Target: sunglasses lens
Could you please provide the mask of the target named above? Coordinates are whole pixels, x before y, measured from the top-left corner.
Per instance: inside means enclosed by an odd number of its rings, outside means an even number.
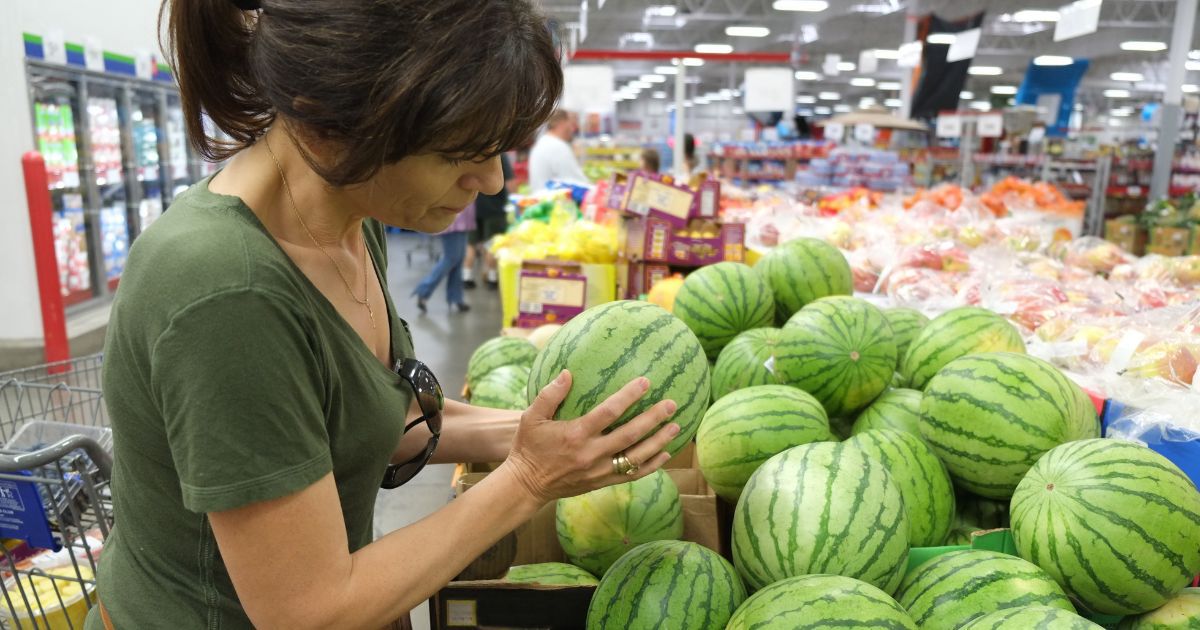
[[[435,434],[427,443],[423,452],[404,463],[391,465],[387,467],[381,487],[385,489],[394,489],[406,483],[416,476],[425,466],[435,450],[439,439]]]

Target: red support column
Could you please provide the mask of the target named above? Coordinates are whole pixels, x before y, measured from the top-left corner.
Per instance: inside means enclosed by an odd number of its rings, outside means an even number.
[[[28,205],[44,335],[44,354],[47,364],[70,359],[69,342],[67,335],[63,297],[61,290],[53,229],[53,216],[45,163],[41,155],[33,150],[21,157]]]

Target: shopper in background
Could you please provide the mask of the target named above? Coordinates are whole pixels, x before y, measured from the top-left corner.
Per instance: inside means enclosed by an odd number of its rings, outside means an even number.
[[[578,132],[578,122],[575,114],[564,110],[557,110],[550,117],[546,130],[538,139],[531,150],[529,158],[529,178],[530,190],[534,192],[543,190],[551,180],[578,183],[587,183],[587,179],[580,167],[570,143]]]
[[[476,229],[477,202],[471,202],[464,211],[459,212],[451,225],[439,235],[442,246],[441,256],[433,268],[420,282],[413,293],[417,300],[418,309],[423,313],[427,312],[427,302],[440,282],[446,279],[446,298],[450,309],[465,312],[470,310],[464,299],[464,261],[468,248],[468,240]]]
[[[696,149],[696,141],[694,137],[691,133],[684,133],[684,154],[686,174],[693,175],[702,170],[702,166],[699,161]]]
[[[492,238],[505,232],[508,226],[506,208],[516,178],[507,155],[501,153],[500,158],[505,185],[495,195],[480,194],[476,201],[476,229],[471,233],[462,271],[465,289],[473,289],[475,285],[474,277],[476,259],[481,256],[484,261],[484,272],[485,280],[489,288],[498,288],[497,262],[489,247]]]
[[[641,155],[641,170],[651,173],[659,173],[660,169],[660,157],[658,151],[652,148],[643,148]]]
[[[551,500],[642,477],[661,467],[677,425],[666,422],[675,404],[664,400],[613,432],[605,429],[650,387],[641,377],[577,421],[552,421],[573,380],[564,370],[523,413],[479,408],[443,399],[435,378],[414,356],[414,340],[389,299],[383,224],[430,233],[444,231],[479,193],[495,193],[503,186],[498,154],[522,141],[547,119],[562,90],[562,73],[546,19],[526,0],[305,0],[168,0],[164,6],[166,45],[179,85],[188,135],[201,153],[228,164],[190,189],[134,243],[112,310],[105,347],[103,391],[114,437],[113,499],[116,522],[99,561],[98,602],[86,621],[87,630],[380,628],[394,623],[456,576],[466,565]],[[503,461],[474,489],[415,524],[371,541],[377,489],[402,484],[429,462]],[[206,118],[231,138],[222,142],[205,135]]]

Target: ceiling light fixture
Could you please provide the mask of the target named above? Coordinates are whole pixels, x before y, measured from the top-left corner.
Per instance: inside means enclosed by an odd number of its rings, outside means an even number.
[[[832,109],[828,107],[824,106],[820,106],[813,109],[816,115],[828,115],[832,113]]]
[[[640,81],[634,81],[629,84],[630,87],[639,89],[640,90],[648,89],[652,87],[652,83],[638,80]]]
[[[767,37],[770,33],[770,29],[766,27],[754,26],[736,26],[726,26],[725,35],[732,37],[747,37],[758,38]]]
[[[667,98],[667,93],[664,91],[657,91],[652,93],[652,97],[656,99],[663,99]]]
[[[816,72],[812,71],[801,70],[795,72],[794,76],[796,80],[805,81],[816,81],[822,79],[822,75]]]
[[[974,92],[964,90],[960,92],[960,100],[970,100],[974,99]]]
[[[796,98],[796,102],[799,104],[814,104],[817,102],[817,98],[811,95],[798,95]]]
[[[991,94],[1004,95],[1014,95],[1018,92],[1018,88],[1016,86],[1006,85],[997,85],[990,88]]]
[[[842,61],[837,64],[837,69],[841,72],[851,72],[856,71],[857,67],[855,63],[847,61]]]
[[[1192,84],[1186,84],[1182,86],[1182,92],[1187,93],[1200,93],[1200,85]]]
[[[886,99],[884,103],[886,107],[895,108],[899,108],[903,106],[903,102],[901,99],[893,98],[891,99]]]
[[[1013,21],[1025,23],[1034,22],[1056,22],[1060,20],[1060,15],[1058,11],[1052,10],[1027,9],[1018,11],[1011,16]]]
[[[858,77],[851,79],[850,84],[855,87],[873,87],[876,85],[876,81],[874,79],[867,77]]]
[[[1033,60],[1034,65],[1039,66],[1067,66],[1074,63],[1074,59],[1068,56],[1052,55],[1040,55]]]
[[[639,77],[640,82],[653,84],[656,83],[662,83],[666,81],[666,77],[655,74],[646,74]]]
[[[900,51],[893,49],[876,49],[872,52],[877,59],[888,60],[898,60],[900,57]]]
[[[902,89],[902,86],[900,82],[888,81],[884,81],[877,84],[878,89],[886,91],[896,91]]]
[[[678,69],[673,66],[659,66],[654,68],[654,72],[659,75],[675,75],[678,73]]]
[[[1107,89],[1109,90],[1104,90],[1103,95],[1108,98],[1129,98],[1131,95],[1131,91],[1124,89]]]
[[[849,105],[843,104],[838,104],[833,109],[834,111],[840,113],[847,113],[852,111],[852,109]]]
[[[983,111],[989,111],[993,108],[990,103],[986,101],[974,101],[970,103],[969,107],[976,110]]]
[[[690,57],[682,59],[682,65],[689,67],[699,67],[704,65],[704,60],[699,58],[693,58]]]
[[[703,43],[695,45],[694,50],[695,52],[705,54],[728,54],[733,52],[733,46],[728,44]]]
[[[1003,73],[1003,68],[996,66],[971,66],[968,70],[968,74],[975,76],[996,76]]]
[[[1185,70],[1190,71],[1200,71],[1200,60],[1185,61]]]
[[[818,96],[819,100],[823,100],[836,101],[841,99],[840,94],[835,92],[820,92]]]
[[[936,33],[928,36],[925,41],[929,44],[936,45],[952,45],[956,40],[956,35],[952,33]]]
[[[1125,82],[1140,82],[1144,80],[1144,74],[1133,72],[1114,72],[1110,74],[1110,79],[1114,81]]]
[[[827,9],[830,4],[824,0],[775,0],[772,5],[773,10],[782,11],[815,12],[821,12]]]
[[[1163,42],[1151,41],[1125,41],[1120,44],[1120,50],[1142,52],[1160,52],[1167,49],[1167,44]]]
[[[652,5],[645,9],[646,16],[663,17],[674,17],[677,13],[677,7],[670,5]]]

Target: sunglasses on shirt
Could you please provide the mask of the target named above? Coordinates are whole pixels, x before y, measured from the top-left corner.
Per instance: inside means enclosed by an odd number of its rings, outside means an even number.
[[[412,388],[422,414],[419,418],[406,425],[405,433],[424,422],[432,434],[422,452],[405,462],[398,464],[392,464],[387,467],[381,485],[382,489],[394,489],[406,483],[416,476],[426,465],[437,447],[442,426],[442,412],[444,404],[443,392],[436,378],[426,365],[416,359],[408,358],[396,362],[393,371]]]

